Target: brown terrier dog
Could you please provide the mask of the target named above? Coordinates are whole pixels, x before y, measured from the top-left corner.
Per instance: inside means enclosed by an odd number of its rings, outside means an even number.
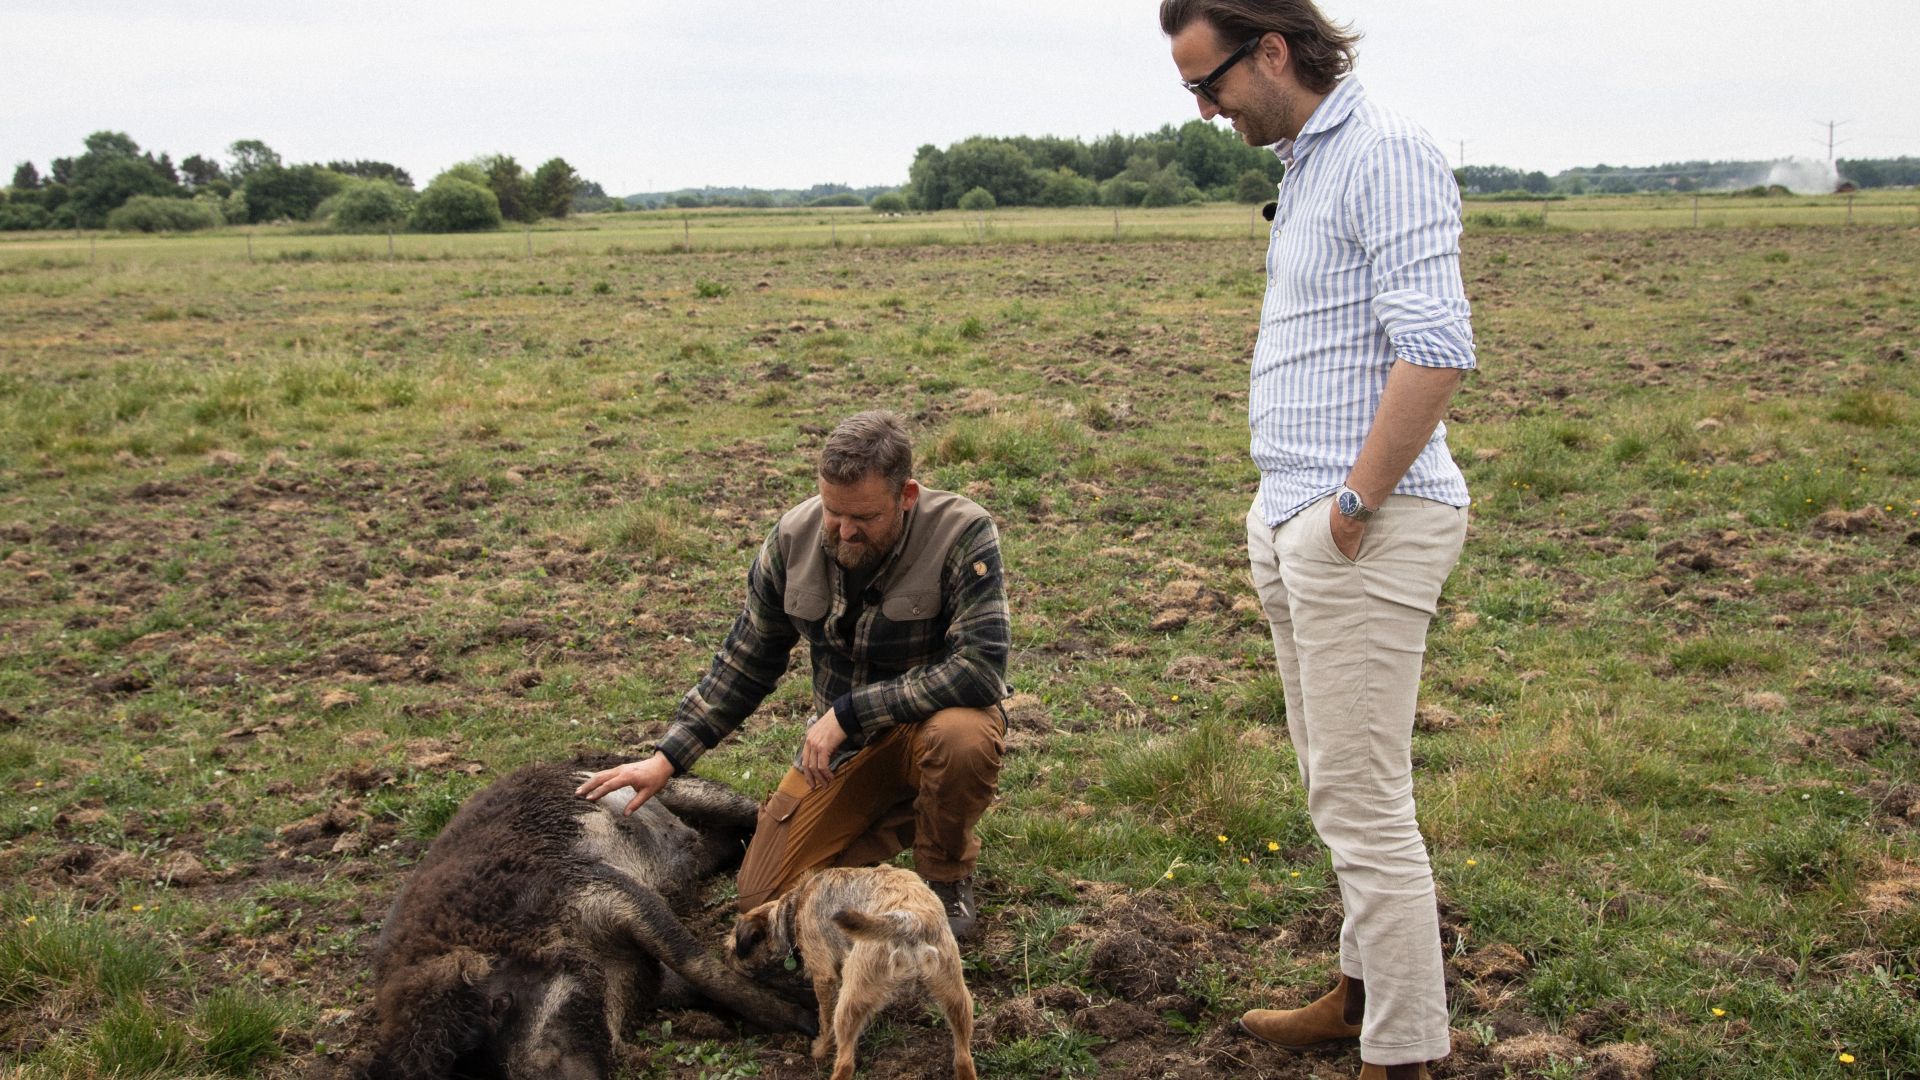
[[[956,1080],[977,1080],[970,1045],[973,1022],[972,1002],[964,981],[960,955],[941,902],[915,872],[895,867],[825,869],[808,876],[781,898],[760,905],[737,920],[733,942],[734,960],[747,972],[772,972],[798,958],[812,982],[819,1008],[820,1032],[812,1047],[812,1058],[823,1061],[830,1047],[837,1047],[831,1080],[852,1080],[856,1045],[870,1018],[914,984],[924,987],[942,1009],[954,1037],[953,1069]]]

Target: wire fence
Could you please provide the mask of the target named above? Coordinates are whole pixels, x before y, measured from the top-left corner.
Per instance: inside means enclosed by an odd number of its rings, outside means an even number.
[[[1268,228],[1256,205],[1211,204],[1157,209],[1067,208],[879,215],[863,208],[820,210],[641,212],[584,216],[563,222],[474,234],[338,234],[286,226],[237,227],[190,234],[56,233],[0,234],[0,270],[123,267],[172,263],[282,263],[649,256],[820,247],[861,248],[1039,243],[1121,243],[1172,240],[1265,240]],[[1920,192],[1910,189],[1853,196],[1752,199],[1724,195],[1597,197],[1534,201],[1469,199],[1463,206],[1466,230],[1537,229],[1570,230],[1741,228],[1784,226],[1920,226]]]

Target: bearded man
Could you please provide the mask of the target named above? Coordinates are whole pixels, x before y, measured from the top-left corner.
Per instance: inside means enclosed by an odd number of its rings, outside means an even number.
[[[817,466],[818,494],[782,515],[749,571],[746,604],[705,676],[680,701],[673,724],[650,758],[596,773],[578,789],[589,800],[630,785],[633,810],[737,728],[773,690],[800,639],[810,646],[815,717],[788,773],[765,803],[738,878],[739,911],[778,897],[817,867],[871,865],[911,849],[917,871],[941,898],[957,938],[970,937],[978,916],[972,880],[981,847],[974,828],[995,794],[1004,746],[1009,618],[996,528],[986,510],[960,495],[920,487],[912,477],[912,446],[897,415],[871,410],[844,421],[824,442]]]

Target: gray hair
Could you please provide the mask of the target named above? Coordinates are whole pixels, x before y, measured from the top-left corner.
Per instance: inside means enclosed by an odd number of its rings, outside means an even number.
[[[896,494],[901,491],[912,470],[912,444],[904,429],[901,417],[888,410],[873,410],[860,413],[842,422],[826,439],[819,456],[818,475],[829,483],[847,485],[859,484],[868,475],[878,474],[886,479]]]

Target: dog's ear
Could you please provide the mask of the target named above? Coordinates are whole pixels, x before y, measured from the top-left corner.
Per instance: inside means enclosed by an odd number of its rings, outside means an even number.
[[[769,920],[769,905],[763,905],[754,911],[743,915],[737,919],[733,937],[733,950],[736,956],[742,959],[748,958],[753,952],[768,936]]]

